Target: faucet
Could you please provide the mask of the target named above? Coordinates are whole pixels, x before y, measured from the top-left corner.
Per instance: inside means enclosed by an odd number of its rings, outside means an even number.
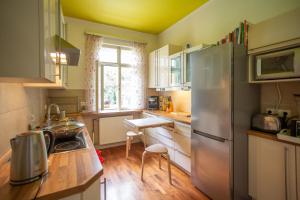
[[[56,112],[58,116],[60,114],[60,110],[58,105],[56,104],[50,104],[48,107],[47,120],[47,124],[50,125],[51,121],[51,117],[50,112],[51,114],[51,109],[53,106],[56,107]]]

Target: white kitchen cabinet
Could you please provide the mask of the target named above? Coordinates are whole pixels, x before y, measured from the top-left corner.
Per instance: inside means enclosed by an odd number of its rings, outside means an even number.
[[[183,169],[190,174],[191,170],[191,157],[190,159],[191,151],[191,126],[189,125],[178,122],[174,122],[174,128],[167,127],[145,128],[145,132],[147,143],[147,145],[150,145],[158,143],[162,144],[168,148],[168,152],[170,156],[171,161],[176,165]],[[143,113],[142,118],[154,117],[158,117],[150,114]]]
[[[175,150],[174,155],[174,162],[180,167],[186,171],[186,172],[191,173],[191,158],[188,156],[177,150]]]
[[[169,77],[169,85],[170,87],[181,88],[183,85],[183,74],[184,58],[184,54],[182,50],[181,52],[179,52],[170,56],[169,58],[169,62],[170,66],[169,71],[170,76]]]
[[[169,56],[174,53],[180,51],[181,47],[173,45],[166,45],[161,48],[154,51],[149,54],[149,68],[148,87],[151,88],[165,88],[169,87]]]
[[[84,191],[83,192],[72,195],[62,198],[58,199],[61,200],[100,200],[101,198],[101,191],[100,186],[101,188],[100,178],[98,179]]]
[[[269,199],[276,200],[281,200],[285,199],[290,200],[297,200],[296,189],[296,149],[294,145],[279,142],[254,136],[249,136],[249,194],[253,199],[260,200],[265,200]]]
[[[55,64],[52,60],[50,54],[56,52],[55,45],[55,36],[58,25],[59,13],[58,0],[28,0],[24,1],[14,0],[3,0],[0,4],[0,22],[1,26],[0,37],[0,58],[1,62],[0,67],[0,81],[13,82],[36,82],[40,83],[45,82],[55,82],[56,70]]]
[[[156,70],[157,66],[157,51],[154,51],[149,54],[149,64],[148,77],[149,75],[148,80],[148,87],[151,88],[156,88],[158,84],[157,81],[157,72],[156,74],[157,68]]]
[[[66,25],[61,7],[58,0],[51,1],[51,0],[49,2],[51,9],[50,17],[51,16],[50,24],[49,26],[47,25],[45,29],[45,35],[50,35],[46,37],[55,38],[57,34],[60,38],[66,39]],[[23,83],[24,88],[25,87],[34,87],[52,89],[63,89],[67,87],[68,81],[68,65],[63,65],[59,63],[58,63],[54,65],[55,72],[53,73],[54,81],[50,83]],[[44,54],[49,54],[56,51],[56,46],[55,48],[53,41],[49,40],[49,45],[46,45],[52,48],[46,48],[46,53]],[[52,59],[48,62],[51,64],[53,63]],[[52,68],[46,65],[45,68],[50,68],[48,69]],[[49,22],[45,22],[46,25]]]
[[[250,25],[248,35],[248,53],[255,53],[259,51],[266,51],[272,49],[280,48],[284,47],[286,48],[299,42],[300,34],[299,17],[300,19],[300,8],[298,8],[286,13],[282,14],[270,19],[261,22],[256,24]]]

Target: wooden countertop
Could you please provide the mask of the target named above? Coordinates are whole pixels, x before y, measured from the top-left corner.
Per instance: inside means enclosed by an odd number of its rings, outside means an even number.
[[[143,112],[150,114],[159,116],[163,117],[176,121],[184,123],[190,125],[191,123],[191,117],[187,117],[181,114],[172,113],[164,112],[166,111],[155,110],[151,111],[153,110],[143,110]]]
[[[247,134],[250,135],[251,135],[267,139],[276,141],[285,143],[295,145],[300,146],[300,144],[284,140],[279,139],[276,134],[274,134],[258,131],[252,130],[248,130]]]
[[[78,150],[54,154],[50,154],[48,161],[49,168],[48,169],[48,174],[45,178],[37,197],[40,200],[48,200],[61,198],[84,191],[96,180],[103,174],[103,168],[99,160],[92,142],[86,129],[84,129],[85,138],[88,146],[87,148]],[[6,200],[22,200],[33,199],[38,189],[41,180],[39,180],[32,183],[20,186],[12,186],[9,184],[10,162],[8,161],[0,166],[0,197]]]

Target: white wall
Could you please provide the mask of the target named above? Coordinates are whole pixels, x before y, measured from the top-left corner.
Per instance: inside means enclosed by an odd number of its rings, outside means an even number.
[[[195,45],[202,43],[208,44],[213,43],[221,39],[239,25],[239,22],[245,19],[254,24],[273,17],[285,12],[289,11],[297,7],[300,7],[300,0],[211,0],[194,11],[189,15],[167,29],[159,35],[159,46],[162,46],[168,43],[180,45],[184,45],[188,43]]]
[[[202,43],[209,44],[215,43],[238,26],[240,22],[246,19],[251,23],[254,24],[258,23],[295,9],[295,8],[300,7],[300,0],[211,0],[181,20],[158,35],[159,48],[160,47],[166,44],[173,44],[185,46],[188,43],[195,46]],[[293,100],[291,91],[299,90],[300,82],[296,83],[290,83],[282,84],[282,88],[289,88],[289,92],[285,92],[284,99],[282,106],[284,108],[291,109],[295,115],[296,113],[296,106]],[[175,105],[187,105],[185,106],[174,106],[175,111],[180,111],[191,112],[191,95],[189,94],[185,95],[185,98],[179,98],[177,93],[159,93],[163,95],[171,95]],[[262,108],[274,106],[274,101],[277,97],[273,87],[271,83],[270,85],[262,85],[262,101],[261,99]]]
[[[85,42],[85,32],[91,32],[109,36],[112,36],[128,40],[140,42],[147,43],[146,49],[148,53],[149,52],[157,48],[158,35],[144,33],[122,28],[91,22],[68,17],[65,17],[65,21],[67,22],[67,40],[74,45],[79,48],[80,48],[81,52],[79,63],[79,66],[75,67],[69,67],[69,85],[68,89],[84,89],[84,79],[83,74],[84,76]]]
[[[32,114],[35,115],[37,124],[40,124],[44,117],[44,106],[46,102],[46,90],[40,89],[28,89],[23,87],[22,84],[8,83],[0,83],[0,146],[0,157],[10,148],[10,144],[9,140],[17,134],[21,133],[27,130],[30,119]]]

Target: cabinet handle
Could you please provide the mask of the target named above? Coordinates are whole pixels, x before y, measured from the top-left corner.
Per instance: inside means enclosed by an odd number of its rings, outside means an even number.
[[[285,199],[288,200],[288,193],[287,178],[288,173],[287,170],[287,159],[288,149],[286,146],[284,149],[284,163],[285,177]]]
[[[106,196],[107,196],[106,192],[107,188],[107,181],[105,177],[103,181],[103,182],[100,183],[104,185],[104,200],[106,200]]]

